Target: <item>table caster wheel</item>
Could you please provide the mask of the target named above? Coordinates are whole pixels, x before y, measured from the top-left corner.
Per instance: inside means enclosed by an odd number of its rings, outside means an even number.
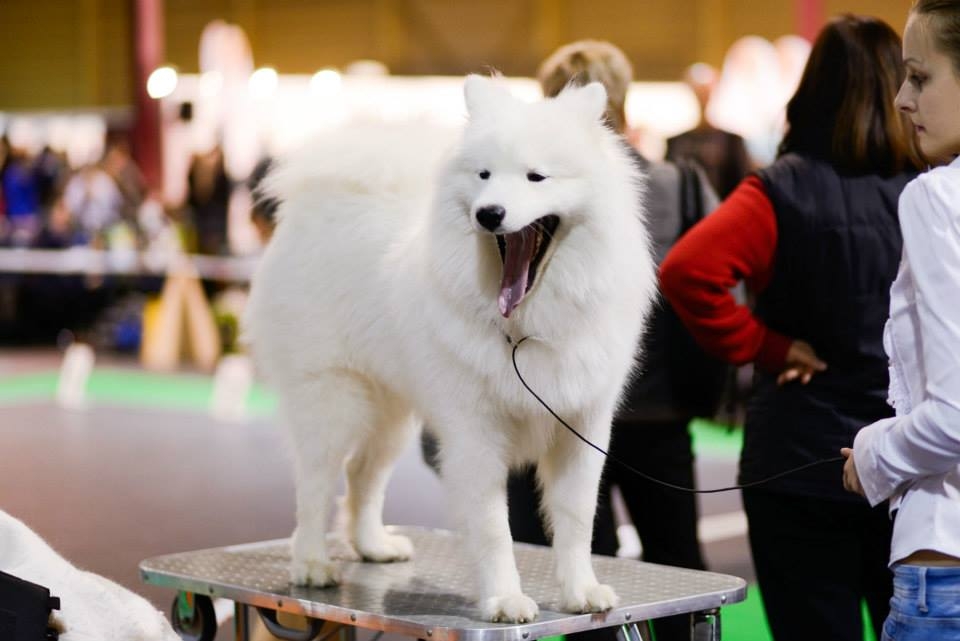
[[[208,596],[182,592],[174,600],[171,609],[171,622],[174,629],[184,641],[213,641],[217,631],[217,620],[212,601]]]

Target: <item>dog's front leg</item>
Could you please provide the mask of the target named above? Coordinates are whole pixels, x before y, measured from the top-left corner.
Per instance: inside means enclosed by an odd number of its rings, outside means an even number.
[[[600,584],[595,576],[590,558],[592,536],[599,484],[605,458],[572,435],[565,433],[560,435],[537,468],[543,485],[543,498],[545,511],[550,520],[557,575],[561,591],[563,609],[572,612],[597,612],[609,610],[617,605],[618,597],[610,586]],[[609,440],[611,418],[609,414],[592,422],[586,419],[579,424],[587,426],[584,434],[599,446],[605,448]]]
[[[463,438],[468,429],[461,430],[456,438],[446,439],[442,451],[443,478],[449,489],[449,498],[479,582],[479,603],[483,619],[496,622],[526,622],[534,620],[538,614],[538,604],[522,592],[519,574],[516,567],[507,513],[506,481],[508,470],[501,451],[495,446],[481,440]],[[490,433],[484,427],[479,427],[472,430],[478,437]]]

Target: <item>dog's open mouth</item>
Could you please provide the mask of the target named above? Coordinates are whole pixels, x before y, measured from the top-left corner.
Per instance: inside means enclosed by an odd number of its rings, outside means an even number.
[[[554,234],[559,224],[559,217],[555,215],[546,215],[516,232],[504,234],[498,234],[496,238],[503,263],[502,279],[498,301],[499,311],[507,319],[535,284],[538,271],[552,243]]]

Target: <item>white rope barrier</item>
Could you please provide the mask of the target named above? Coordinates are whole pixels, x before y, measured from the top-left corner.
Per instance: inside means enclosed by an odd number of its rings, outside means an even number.
[[[153,275],[162,276],[172,273],[186,272],[204,279],[228,282],[249,282],[259,257],[228,257],[162,252],[142,252],[131,250],[98,250],[79,246],[65,249],[20,249],[0,248],[0,273],[36,274],[119,275]]]

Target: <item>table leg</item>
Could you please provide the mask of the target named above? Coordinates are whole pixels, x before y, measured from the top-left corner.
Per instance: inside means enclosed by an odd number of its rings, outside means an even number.
[[[721,637],[720,609],[712,609],[704,611],[691,613],[691,641],[720,641]]]
[[[234,627],[235,633],[235,641],[250,641],[251,625],[250,611],[250,606],[235,601]]]
[[[653,641],[652,629],[649,621],[642,621],[637,623],[632,623],[621,625],[617,630],[616,635],[617,641]]]

